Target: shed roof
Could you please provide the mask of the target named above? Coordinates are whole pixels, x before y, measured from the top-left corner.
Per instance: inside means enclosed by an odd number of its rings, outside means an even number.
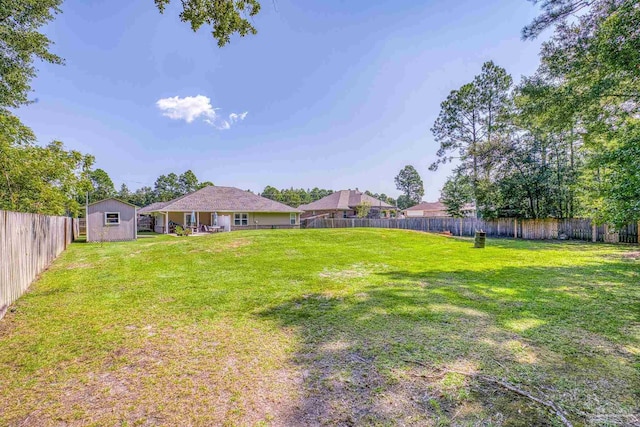
[[[137,208],[139,208],[137,206],[133,204],[119,199],[114,197],[111,197],[90,203],[89,206],[90,206],[104,202],[110,200],[114,200],[121,203]]]

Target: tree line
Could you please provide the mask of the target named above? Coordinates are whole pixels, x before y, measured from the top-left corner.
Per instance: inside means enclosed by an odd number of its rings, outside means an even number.
[[[209,181],[200,182],[192,170],[188,170],[181,174],[171,173],[164,175],[160,175],[156,180],[153,187],[147,186],[141,187],[132,192],[125,183],[121,184],[120,190],[116,190],[113,182],[107,172],[102,169],[96,169],[88,173],[90,184],[86,196],[90,203],[111,197],[115,197],[140,207],[146,206],[156,202],[162,202],[169,201],[207,186],[215,185]],[[77,198],[79,203],[84,203],[85,195],[81,195]]]
[[[92,200],[100,195],[113,194],[140,206],[156,201],[167,200],[195,187],[192,174],[186,172],[182,175],[170,174],[160,177],[153,188],[144,187],[132,193],[124,186],[117,193],[106,173],[100,169],[92,170],[96,158],[74,150],[67,150],[61,141],[53,141],[43,146],[38,144],[34,133],[13,114],[13,110],[33,102],[29,95],[31,91],[31,82],[37,75],[35,61],[63,65],[65,60],[50,50],[52,42],[40,29],[55,18],[61,11],[62,0],[3,0],[0,4],[0,209],[56,215],[76,215],[82,210],[87,192]],[[251,20],[260,10],[260,3],[256,0],[247,0],[240,2],[211,2],[203,9],[201,0],[182,0],[180,6],[179,19],[196,31],[203,26],[210,26],[212,35],[220,48],[229,43],[232,35],[246,36],[257,32]],[[160,14],[165,12],[171,0],[153,0]]]
[[[554,35],[542,46],[540,67],[534,75],[525,77],[516,86],[507,71],[489,60],[473,80],[450,93],[442,103],[439,115],[431,129],[439,145],[438,160],[430,168],[435,171],[442,163],[455,161],[458,165],[442,189],[442,201],[454,212],[466,203],[475,202],[482,217],[565,218],[580,216],[621,225],[640,220],[640,36],[637,30],[640,14],[637,1],[621,0],[597,0],[584,2],[549,0],[542,3],[543,13],[523,30],[523,37],[531,40],[547,28],[554,27]],[[565,19],[579,10],[581,14],[576,19]]]
[[[637,30],[640,14],[637,0],[534,0],[543,11],[523,32],[523,39],[532,39],[548,28],[554,28],[553,36],[542,45],[540,67],[533,76],[525,77],[517,86],[505,69],[489,61],[470,82],[451,92],[441,105],[441,111],[431,130],[440,146],[433,169],[446,162],[457,161],[458,167],[442,189],[442,199],[452,213],[469,201],[475,203],[480,214],[485,217],[511,216],[532,218],[585,216],[620,225],[640,219],[640,34]],[[36,77],[35,60],[62,65],[64,60],[50,51],[51,41],[39,30],[59,13],[62,0],[4,0],[0,9],[0,43],[0,200],[0,209],[51,214],[78,214],[86,193],[110,192],[113,185],[100,188],[106,176],[93,168],[95,160],[92,156],[66,149],[60,140],[39,146],[32,131],[13,114],[14,109],[30,103],[31,80]],[[197,0],[184,0],[180,18],[196,30],[205,24],[212,26],[212,34],[220,46],[225,45],[233,34],[248,35],[256,32],[249,19],[260,11],[259,1],[214,2],[206,10],[196,7]],[[181,175],[171,174],[159,177],[153,187],[143,187],[131,193],[125,185],[117,195],[140,206],[176,197],[200,185],[188,171]],[[416,172],[403,169],[395,184],[403,193],[396,202],[401,209],[418,203],[424,194]],[[293,205],[313,201],[323,190],[278,190],[285,203]],[[154,0],[160,12],[164,12],[170,0]]]

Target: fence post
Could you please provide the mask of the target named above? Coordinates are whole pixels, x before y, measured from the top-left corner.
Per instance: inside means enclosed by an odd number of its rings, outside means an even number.
[[[595,223],[592,219],[592,242],[596,242],[597,240],[597,227]]]
[[[459,232],[461,238],[463,235],[463,223],[462,218],[459,218],[460,229]]]
[[[68,217],[65,217],[64,220],[64,250],[68,249],[67,248],[68,230]]]
[[[640,221],[638,221],[637,226],[637,242],[640,246]]]
[[[517,219],[514,218],[514,239],[517,239]]]

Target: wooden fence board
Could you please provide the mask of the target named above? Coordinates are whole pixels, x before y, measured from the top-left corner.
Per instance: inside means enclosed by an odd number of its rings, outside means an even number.
[[[0,210],[0,319],[4,315],[9,305],[22,295],[35,278],[62,252],[73,239],[76,234],[76,224],[71,218],[5,211]]]
[[[613,232],[611,227],[605,225],[593,226],[591,219],[525,219],[501,218],[493,220],[470,218],[432,217],[428,218],[381,219],[337,218],[333,219],[325,218],[314,218],[303,221],[302,228],[342,228],[365,227],[406,229],[429,232],[442,233],[450,233],[456,236],[474,236],[476,230],[482,230],[486,232],[488,237],[515,237],[530,240],[569,240],[592,241],[595,229],[595,241],[614,243],[638,243],[639,236],[638,224],[631,224]]]

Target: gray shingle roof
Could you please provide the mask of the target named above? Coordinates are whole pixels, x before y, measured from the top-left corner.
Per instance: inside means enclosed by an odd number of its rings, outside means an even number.
[[[448,216],[445,205],[442,202],[439,201],[435,202],[422,202],[416,205],[406,209],[406,211],[423,211],[433,213],[438,213],[438,216]],[[475,206],[472,204],[467,204],[463,206],[463,211],[475,211]]]
[[[140,209],[138,209],[138,213],[141,214],[147,214],[151,212],[156,212],[169,203],[170,202],[155,202],[151,204],[144,207]]]
[[[394,206],[375,198],[355,190],[340,190],[314,202],[305,205],[301,205],[299,208],[304,211],[325,210],[345,210],[352,209],[364,202],[368,202],[373,207],[394,208]]]
[[[439,211],[446,212],[446,206],[442,203],[438,201],[436,202],[422,202],[416,205],[406,209],[408,211],[415,211],[419,210],[432,211]]]
[[[110,197],[90,203],[89,206],[99,203],[101,203],[107,200],[114,200],[121,203],[134,207],[138,208],[139,210],[138,206],[133,204],[126,201],[124,201],[115,197]]]
[[[165,202],[164,206],[154,207],[152,211],[173,211],[181,212],[198,211],[257,212],[297,213],[299,210],[241,189],[232,187],[212,186],[208,186],[201,189],[168,202]],[[147,213],[151,211],[147,209]]]

